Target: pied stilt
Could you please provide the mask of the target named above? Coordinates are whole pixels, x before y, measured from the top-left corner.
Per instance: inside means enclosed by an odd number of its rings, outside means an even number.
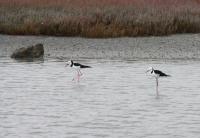
[[[78,81],[79,83],[79,78],[82,74],[80,70],[84,68],[92,68],[89,66],[82,65],[78,63],[73,63],[72,59],[71,61],[68,61],[68,64],[66,66],[70,65],[71,68],[77,70],[78,76],[72,79],[72,81],[78,77]],[[79,73],[80,73],[80,74],[79,75]]]
[[[150,72],[151,75],[156,78],[157,88],[157,93],[158,91],[158,78],[161,77],[170,77],[170,75],[166,75],[166,74],[158,70],[154,70],[153,67],[150,67],[148,71],[145,71],[147,72],[145,73]]]

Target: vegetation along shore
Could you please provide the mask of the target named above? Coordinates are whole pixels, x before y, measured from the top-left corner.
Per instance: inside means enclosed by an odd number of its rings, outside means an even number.
[[[0,0],[0,34],[21,35],[38,35],[61,36],[77,36],[95,38],[99,38],[122,37],[127,36],[131,37],[142,36],[160,36],[181,33],[200,33],[200,0]]]

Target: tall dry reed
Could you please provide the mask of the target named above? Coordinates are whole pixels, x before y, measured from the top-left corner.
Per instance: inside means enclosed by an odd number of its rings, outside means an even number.
[[[131,36],[131,37],[140,36],[162,35],[166,35],[178,33],[200,33],[200,0],[41,0],[0,0],[0,34],[23,35],[42,35],[65,36],[76,36],[97,38]]]

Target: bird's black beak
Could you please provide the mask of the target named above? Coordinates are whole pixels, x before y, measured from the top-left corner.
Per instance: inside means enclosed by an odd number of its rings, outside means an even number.
[[[145,72],[146,74],[149,70]]]
[[[64,67],[66,67],[70,64],[68,64]]]

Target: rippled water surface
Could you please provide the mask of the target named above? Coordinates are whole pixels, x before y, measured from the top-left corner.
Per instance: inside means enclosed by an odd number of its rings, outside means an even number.
[[[47,59],[43,61],[20,61],[7,58],[0,58],[0,138],[36,138],[40,137],[45,138],[96,138],[100,137],[109,138],[134,138],[138,137],[159,138],[163,137],[172,138],[196,138],[200,136],[200,61],[162,61],[158,60],[152,61],[137,61],[109,60],[87,59],[76,61],[83,64],[92,66],[93,68],[82,70],[83,75],[81,75],[79,84],[77,79],[73,81],[71,80],[77,76],[77,72],[69,68],[64,68],[68,59]],[[156,92],[156,79],[144,73],[151,66],[173,76],[169,78],[158,78],[159,85],[158,89],[159,93]]]

